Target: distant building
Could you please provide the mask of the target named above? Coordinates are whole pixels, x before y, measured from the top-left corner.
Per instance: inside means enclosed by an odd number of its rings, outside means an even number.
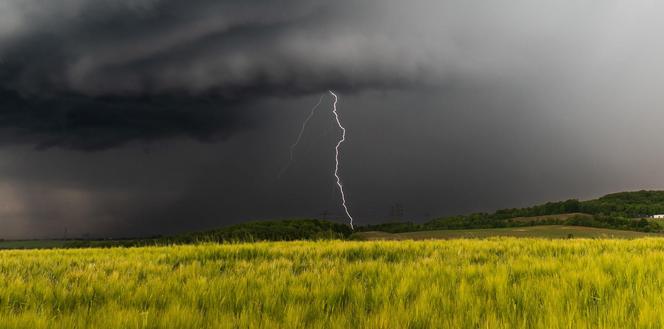
[[[664,214],[656,214],[651,216],[653,217],[651,218],[660,219],[664,219]]]

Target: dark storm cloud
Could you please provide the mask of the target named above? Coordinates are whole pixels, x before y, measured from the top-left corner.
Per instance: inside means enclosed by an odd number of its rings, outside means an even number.
[[[494,209],[571,198],[588,198],[619,190],[664,187],[661,149],[664,95],[664,42],[661,37],[663,4],[654,1],[520,0],[499,3],[483,0],[258,1],[202,0],[0,0],[0,237],[60,236],[66,226],[71,234],[146,235],[212,228],[245,220],[321,215],[344,221],[331,171],[338,131],[331,120],[329,95],[312,119],[295,154],[295,162],[279,181],[276,177],[305,116],[326,89],[340,91],[339,112],[348,131],[341,168],[352,212],[359,224],[384,221],[394,202],[403,203],[408,220]]]
[[[78,95],[61,95],[43,98],[35,96],[29,97],[22,96],[15,91],[0,91],[0,127],[6,130],[2,143],[7,144],[37,141],[37,148],[42,149],[56,146],[66,148],[89,151],[105,149],[121,145],[132,140],[148,141],[178,136],[185,136],[201,141],[215,141],[227,135],[243,123],[237,116],[237,111],[240,105],[210,97],[188,98],[169,96],[154,97],[149,95],[138,97],[99,96],[89,97]]]
[[[185,1],[169,0],[113,1],[61,0],[47,2],[32,0],[7,0],[2,3],[0,30],[0,118],[3,129],[20,132],[19,138],[33,140],[41,147],[57,146],[84,150],[101,149],[120,145],[132,140],[152,140],[165,137],[182,136],[204,139],[216,134],[228,135],[241,125],[238,121],[243,115],[240,105],[273,95],[294,96],[332,89],[360,91],[366,88],[404,87],[426,81],[433,67],[423,56],[410,52],[406,45],[373,28],[361,17],[361,13],[369,14],[375,4],[329,3],[317,1],[223,1],[203,0]]]

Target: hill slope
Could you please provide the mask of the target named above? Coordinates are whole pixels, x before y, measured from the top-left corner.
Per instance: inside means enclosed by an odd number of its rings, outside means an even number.
[[[453,229],[474,229],[529,226],[536,225],[571,225],[648,232],[658,232],[663,229],[656,221],[645,219],[653,214],[664,213],[664,191],[635,191],[610,194],[597,199],[582,201],[574,199],[556,202],[551,202],[524,208],[511,208],[498,210],[493,213],[478,213],[467,215],[452,216],[439,218],[420,224],[409,222],[369,225],[359,229],[363,231],[381,231],[393,233]]]
[[[458,230],[451,233],[429,233],[413,234],[417,237],[465,235],[459,230],[480,229],[495,229],[488,235],[507,235],[520,236],[532,231],[537,236],[547,236],[546,231],[560,237],[566,237],[570,232],[561,233],[559,228],[550,228],[536,229],[527,227],[546,225],[559,225],[645,232],[663,232],[664,222],[643,218],[650,215],[664,212],[664,191],[638,191],[614,193],[592,200],[581,201],[573,199],[557,202],[551,202],[524,208],[514,208],[497,210],[493,213],[481,213],[437,218],[424,223],[401,222],[357,227],[358,232],[380,231],[388,233],[425,232],[448,230]],[[86,240],[48,241],[8,241],[0,244],[0,248],[99,247],[180,244],[200,242],[245,241],[275,241],[332,239],[346,239],[353,233],[348,225],[313,219],[251,222],[239,224],[215,230],[159,238],[91,241]],[[584,236],[588,232],[602,232],[610,236],[617,236],[631,234],[612,231],[607,233],[600,230],[583,230],[579,233],[570,233],[575,236]],[[512,227],[523,228],[518,230],[494,230]],[[481,233],[471,232],[473,236]]]
[[[506,228],[449,230],[423,231],[397,233],[391,233],[374,231],[364,232],[358,232],[352,236],[353,239],[362,240],[419,240],[442,239],[473,238],[505,237],[538,238],[564,239],[569,238],[623,238],[664,237],[664,234],[599,228],[578,226],[554,225],[542,225],[538,226],[518,227]]]

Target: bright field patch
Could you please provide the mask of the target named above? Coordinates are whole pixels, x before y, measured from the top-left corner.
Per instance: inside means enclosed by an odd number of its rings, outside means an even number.
[[[0,328],[599,328],[659,328],[664,326],[664,239],[606,240],[558,240],[499,238],[487,240],[340,242],[302,242],[105,249],[0,251]]]

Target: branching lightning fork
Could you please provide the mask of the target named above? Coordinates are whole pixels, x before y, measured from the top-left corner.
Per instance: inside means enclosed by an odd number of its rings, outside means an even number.
[[[277,178],[279,179],[288,168],[289,168],[293,161],[294,157],[294,151],[301,139],[308,123],[315,113],[316,109],[320,106],[324,96],[322,94],[315,106],[311,109],[310,113],[303,123],[301,127],[300,131],[295,142],[290,146],[290,157],[288,162],[284,168],[280,171]]]

